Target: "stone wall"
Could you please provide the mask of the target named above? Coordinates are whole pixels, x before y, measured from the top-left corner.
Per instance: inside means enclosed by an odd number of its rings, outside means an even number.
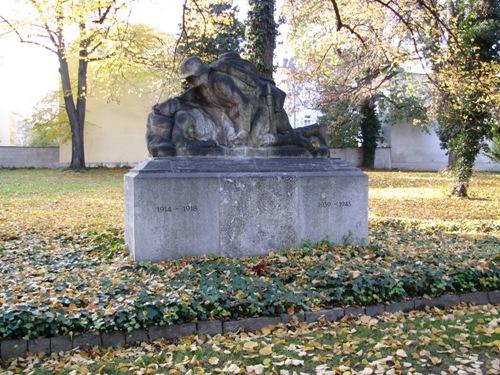
[[[438,171],[447,168],[448,158],[446,151],[441,149],[439,138],[436,133],[435,126],[431,126],[427,129],[405,123],[399,123],[391,126],[389,130],[390,133],[391,159],[392,168],[403,170],[419,170]],[[500,171],[500,163],[496,163],[481,153],[476,159],[474,170],[479,171]]]
[[[440,171],[446,169],[447,165],[447,157],[443,150],[442,155],[431,151],[425,153],[425,148],[417,151],[418,141],[415,145],[399,146],[377,148],[375,155],[375,162],[374,169],[381,170],[388,170],[392,169],[401,170],[407,170]],[[362,162],[362,150],[359,148],[347,148],[345,149],[330,149],[330,153],[331,157],[340,158],[352,164],[353,166],[360,167]],[[474,166],[474,170],[481,171],[500,172],[500,164],[492,161],[483,155],[479,155]]]
[[[362,150],[359,148],[331,148],[330,153],[331,157],[338,158],[348,162],[356,167],[360,167],[362,163]],[[375,162],[374,167],[375,169],[390,170],[392,167],[391,153],[391,149],[387,147],[377,148],[375,155]]]
[[[59,163],[59,147],[27,147],[5,146],[0,146],[0,168],[57,168],[61,166]]]

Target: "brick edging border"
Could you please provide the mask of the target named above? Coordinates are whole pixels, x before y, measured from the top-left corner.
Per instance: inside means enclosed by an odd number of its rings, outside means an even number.
[[[295,317],[301,322],[314,322],[323,316],[329,321],[337,321],[346,316],[367,315],[372,316],[379,315],[385,312],[393,313],[424,309],[428,307],[446,308],[465,303],[480,305],[495,304],[500,304],[500,290],[486,292],[474,292],[457,295],[453,294],[447,294],[431,299],[423,298],[387,304],[381,304],[358,307],[334,308],[315,311],[300,312],[292,315],[282,314],[277,317],[258,317],[229,321],[211,320],[167,326],[153,326],[146,329],[140,329],[129,332],[123,332],[119,331],[100,333],[91,332],[73,336],[42,337],[28,340],[18,339],[8,339],[0,341],[0,359],[5,360],[18,357],[24,357],[29,353],[51,353],[68,351],[80,347],[90,346],[111,347],[119,347],[129,344],[134,344],[162,339],[170,340],[194,334],[214,335],[242,330],[247,331],[257,331],[267,326],[283,323],[287,323]]]

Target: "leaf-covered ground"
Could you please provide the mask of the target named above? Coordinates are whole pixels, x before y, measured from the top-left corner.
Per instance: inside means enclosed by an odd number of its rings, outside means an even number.
[[[123,177],[126,169],[95,169],[82,173],[77,173],[70,171],[40,170],[0,170],[0,241],[19,238],[25,238],[27,234],[37,234],[45,239],[92,230],[100,231],[109,229],[122,230],[123,224]],[[472,179],[470,191],[471,198],[466,200],[450,198],[449,193],[453,180],[452,176],[433,172],[392,172],[368,172],[370,183],[370,218],[375,219],[396,219],[406,221],[413,221],[427,226],[440,225],[459,233],[472,232],[500,234],[500,174],[478,173]],[[372,227],[377,224],[372,221]]]
[[[335,323],[321,322],[316,324],[294,323],[267,328],[257,333],[245,333],[218,335],[212,338],[192,336],[171,344],[163,340],[134,347],[116,349],[74,350],[65,354],[42,358],[33,356],[25,359],[17,359],[5,364],[4,371],[8,374],[24,372],[36,375],[47,374],[165,374],[278,374],[283,375],[304,374],[364,374],[500,374],[500,314],[495,306],[479,307],[461,307],[443,311],[435,310],[405,314],[385,314],[376,318],[365,316],[357,318],[347,318]]]
[[[447,197],[452,178],[438,173],[368,172],[370,179],[370,245],[365,247],[332,246],[326,242],[315,244],[305,243],[303,247],[285,252],[274,252],[269,257],[234,259],[212,257],[166,262],[157,265],[135,264],[128,260],[123,244],[123,170],[98,169],[80,173],[43,170],[0,170],[0,337],[32,337],[73,331],[131,329],[143,326],[213,318],[225,319],[256,315],[268,315],[340,305],[365,304],[452,292],[500,289],[500,176],[496,174],[478,174],[471,183],[471,199],[466,200]],[[383,319],[375,329],[402,329],[396,321],[383,327]],[[457,310],[456,314],[464,313],[464,319],[474,319],[476,312]],[[476,341],[481,334],[471,333],[470,338]],[[421,327],[415,327],[416,336],[422,333]],[[308,337],[298,339],[304,346]]]

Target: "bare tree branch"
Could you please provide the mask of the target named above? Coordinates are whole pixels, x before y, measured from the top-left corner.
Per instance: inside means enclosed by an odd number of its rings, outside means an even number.
[[[57,51],[51,48],[44,44],[33,40],[29,40],[24,38],[16,27],[3,16],[1,14],[0,17],[3,21],[11,30],[11,32],[14,32],[18,38],[21,43],[27,44],[31,44],[39,46],[53,53],[57,53]]]
[[[358,38],[364,46],[366,46],[364,40],[359,33],[358,33],[351,27],[343,22],[340,13],[338,5],[336,1],[337,0],[330,0],[333,6],[336,19],[337,29],[337,31],[339,31],[343,28],[344,28],[348,30]]]

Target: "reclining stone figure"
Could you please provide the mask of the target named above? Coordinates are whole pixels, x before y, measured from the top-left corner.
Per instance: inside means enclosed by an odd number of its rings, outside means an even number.
[[[152,156],[164,156],[175,155],[177,149],[184,148],[195,152],[199,149],[216,149],[222,147],[231,147],[246,146],[250,147],[287,146],[293,145],[301,147],[313,155],[324,154],[328,152],[325,128],[315,125],[297,129],[292,128],[283,106],[286,94],[278,88],[273,81],[259,73],[253,64],[232,53],[222,55],[220,59],[208,65],[204,63],[197,57],[188,57],[181,65],[181,76],[189,83],[189,88],[179,96],[155,105],[148,119],[147,132],[148,148]]]

